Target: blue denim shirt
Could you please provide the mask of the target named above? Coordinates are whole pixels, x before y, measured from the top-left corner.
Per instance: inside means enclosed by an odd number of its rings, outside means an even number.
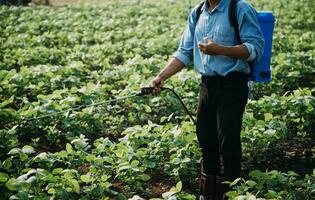
[[[231,72],[235,71],[249,73],[250,71],[249,67],[246,61],[256,61],[261,58],[264,50],[264,39],[258,20],[256,11],[250,4],[243,0],[240,0],[237,6],[237,19],[239,24],[240,36],[242,44],[246,46],[249,52],[249,57],[245,60],[233,58],[221,55],[206,55],[199,51],[198,44],[206,36],[218,44],[226,46],[234,46],[239,44],[234,29],[230,24],[229,17],[229,4],[230,0],[221,0],[214,10],[210,12],[208,1],[202,6],[200,18],[195,26],[196,12],[196,8],[192,10],[188,18],[187,26],[181,38],[178,50],[174,54],[173,56],[180,60],[185,66],[191,65],[192,60],[196,71],[197,72],[202,75],[209,75],[207,76],[220,75],[224,76]]]

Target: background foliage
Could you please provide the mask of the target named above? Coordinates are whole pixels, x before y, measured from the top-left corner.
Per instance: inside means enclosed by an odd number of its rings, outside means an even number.
[[[164,0],[157,2],[137,1],[65,7],[30,6],[26,7],[0,6],[0,181],[0,199],[147,199],[151,198],[168,199],[195,199],[198,192],[199,151],[193,124],[172,95],[164,92],[158,97],[150,96],[125,100],[99,107],[92,107],[44,119],[28,121],[22,120],[67,109],[73,106],[102,101],[129,94],[139,90],[139,85],[146,85],[165,65],[176,48],[190,9],[197,2]],[[250,0],[257,10],[272,10],[277,19],[274,38],[272,67],[273,81],[269,84],[254,84],[254,99],[249,102],[245,115],[242,133],[243,151],[243,178],[231,183],[235,189],[230,194],[230,198],[301,199],[313,199],[315,191],[314,156],[315,105],[314,92],[315,62],[314,1],[308,0],[297,1],[281,0],[273,2]],[[166,85],[175,88],[191,111],[196,110],[200,77],[193,71],[191,66],[168,80]]]

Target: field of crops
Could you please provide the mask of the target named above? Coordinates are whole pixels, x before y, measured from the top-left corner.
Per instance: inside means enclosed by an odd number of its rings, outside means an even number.
[[[176,1],[172,0],[150,1],[133,0],[123,3],[111,3],[92,5],[75,5],[68,7],[27,6],[22,7],[0,5],[0,199],[177,199],[196,199],[198,194],[200,153],[195,133],[195,126],[172,94],[164,91],[160,96],[142,96],[76,110],[41,119],[25,120],[65,110],[75,106],[100,102],[138,92],[141,85],[146,85],[165,65],[176,49],[189,12],[196,1]],[[274,37],[272,65],[273,81],[267,84],[255,84],[253,90],[254,98],[248,103],[244,117],[242,134],[243,154],[242,178],[233,182],[234,190],[229,193],[230,198],[247,199],[245,198],[308,200],[315,198],[315,45],[315,0],[290,1],[249,0],[259,10],[272,10],[277,19]],[[198,90],[200,79],[191,66],[168,80],[166,86],[173,88],[183,99],[189,110],[195,113],[197,106]]]

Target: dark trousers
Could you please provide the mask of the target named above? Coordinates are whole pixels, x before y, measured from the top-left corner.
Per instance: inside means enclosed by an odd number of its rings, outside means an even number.
[[[208,175],[219,175],[222,169],[224,178],[232,180],[240,176],[241,166],[241,147],[240,134],[242,122],[242,118],[247,102],[248,93],[247,78],[246,74],[237,72],[233,72],[224,77],[222,76],[215,76],[213,77],[203,76],[202,81],[200,85],[197,118],[196,132],[202,155],[202,164],[204,172]],[[221,162],[223,167],[221,170]]]

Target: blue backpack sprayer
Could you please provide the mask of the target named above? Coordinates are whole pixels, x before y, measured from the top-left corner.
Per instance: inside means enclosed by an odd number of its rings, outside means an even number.
[[[258,20],[265,40],[265,44],[264,53],[261,59],[255,63],[249,62],[250,70],[249,81],[262,82],[271,82],[271,69],[270,64],[271,58],[272,42],[273,32],[274,28],[275,18],[271,12],[267,11],[261,11],[257,12]],[[230,25],[234,28],[238,42],[241,44],[243,43],[240,36],[239,26],[237,18],[237,5],[240,0],[231,0],[229,8],[229,17]],[[197,15],[195,21],[195,25],[197,22],[201,14],[201,9],[205,2],[206,1],[202,1],[198,6],[196,10]]]

